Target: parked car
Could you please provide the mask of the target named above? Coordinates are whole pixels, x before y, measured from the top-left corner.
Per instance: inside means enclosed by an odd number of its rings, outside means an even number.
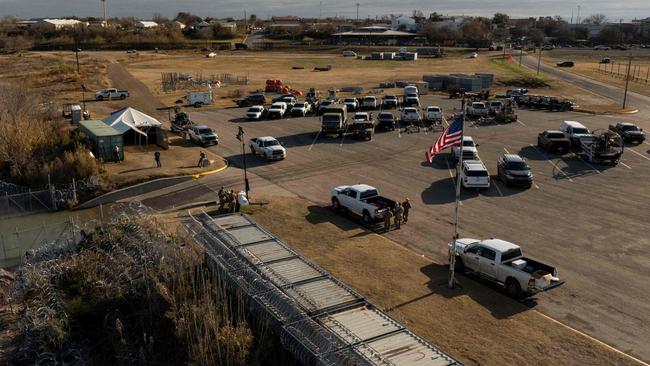
[[[598,45],[593,47],[593,50],[610,50],[610,47],[605,45]]]
[[[376,109],[378,105],[377,100],[378,99],[374,96],[367,96],[363,98],[362,105],[364,109],[367,109],[372,110]]]
[[[533,182],[533,175],[530,168],[526,162],[521,156],[514,154],[505,154],[500,156],[497,163],[497,169],[500,180],[507,186],[511,185],[518,186],[522,186],[526,188],[530,188]]]
[[[371,114],[364,112],[357,112],[353,117],[352,124],[350,124],[348,128],[348,132],[351,133],[353,138],[358,138],[368,140],[372,140],[374,136],[375,130],[375,123],[372,119]]]
[[[346,50],[342,52],[342,55],[345,57],[357,57],[357,55],[354,51],[348,50]]]
[[[387,109],[396,108],[399,106],[399,101],[396,95],[385,95],[382,100],[382,104],[383,108]]]
[[[281,102],[282,102],[286,103],[287,107],[287,111],[289,111],[297,101],[296,97],[292,95],[282,95],[272,100],[272,103]]]
[[[260,156],[267,160],[281,160],[286,158],[286,150],[275,138],[268,136],[252,138],[249,142],[250,150],[252,154]]]
[[[394,115],[390,112],[380,112],[377,117],[378,127],[385,130],[389,130],[391,131],[395,130],[396,124],[395,118]]]
[[[105,99],[119,99],[123,100],[127,98],[129,94],[128,90],[119,90],[115,88],[108,88],[101,91],[96,92],[95,95],[95,99],[99,101],[101,101]]]
[[[578,122],[574,121],[563,121],[560,127],[560,131],[564,133],[567,138],[571,141],[572,146],[578,146],[580,143],[580,139],[587,137],[587,138],[591,136],[590,132],[585,126]]]
[[[450,257],[455,256],[455,269],[459,272],[468,272],[504,286],[507,293],[514,298],[518,298],[549,290],[563,284],[558,277],[557,268],[523,256],[521,248],[517,245],[500,239],[479,240],[467,238],[462,238],[448,244],[450,249]]]
[[[613,62],[611,58],[607,57],[605,57],[601,59],[599,63],[604,64],[609,64]]]
[[[503,102],[502,102],[498,100],[493,100],[488,102],[488,114],[490,115],[494,115],[498,113],[502,110],[504,106]]]
[[[283,102],[274,102],[268,110],[267,114],[269,118],[282,118],[286,115],[288,108],[287,103]]]
[[[417,124],[421,121],[421,117],[417,109],[418,108],[412,107],[404,107],[401,112],[400,121],[405,124],[410,124],[414,123]]]
[[[249,120],[259,120],[265,116],[267,112],[265,107],[263,106],[252,106],[254,107],[250,107],[246,113],[246,119]]]
[[[557,63],[558,68],[559,67],[572,67],[574,66],[574,62],[572,61],[563,61],[559,63]]]
[[[438,106],[429,106],[426,108],[425,119],[426,121],[431,122],[437,122],[442,121],[443,117],[443,113],[442,109]]]
[[[528,89],[523,88],[519,88],[517,89],[513,89],[507,90],[506,95],[507,98],[517,98],[522,96],[528,93]]]
[[[571,150],[571,142],[562,131],[548,130],[543,132],[538,135],[538,146],[546,151],[553,153],[558,153],[563,154]]]
[[[205,125],[195,125],[188,129],[188,134],[191,141],[198,145],[204,146],[209,145],[218,145],[219,140],[218,136],[212,129]]]
[[[264,94],[251,94],[253,95],[249,95],[242,99],[237,101],[238,106],[241,107],[246,107],[258,105],[265,105],[266,103],[266,98]]]
[[[380,196],[376,188],[365,184],[357,184],[355,185],[346,185],[334,187],[331,191],[331,201],[334,209],[338,211],[345,210],[362,216],[364,223],[368,224],[383,219],[388,210],[391,210],[396,207],[396,201]]]
[[[474,59],[478,58],[478,53],[474,52],[472,53],[467,57],[470,59]]]
[[[479,158],[477,147],[481,146],[475,143],[472,136],[463,136],[463,144],[462,148],[463,156],[463,160],[478,160]],[[458,161],[460,156],[461,146],[453,146],[452,149],[452,157],[453,161]]]
[[[646,138],[646,133],[640,128],[636,125],[632,123],[622,122],[613,125],[609,125],[609,130],[613,131],[617,133],[622,137],[624,142],[634,143],[635,142],[639,144],[644,142]]]
[[[351,98],[346,98],[343,100],[343,104],[347,106],[347,110],[350,111],[354,111],[358,109],[360,105],[358,100],[357,98],[349,97]]]
[[[481,160],[463,160],[459,178],[461,181],[461,185],[465,188],[488,189],[490,186],[490,177],[487,169]]]
[[[297,116],[301,116],[303,117],[312,112],[312,107],[310,103],[302,101],[303,102],[296,102],[291,109],[291,115]]]

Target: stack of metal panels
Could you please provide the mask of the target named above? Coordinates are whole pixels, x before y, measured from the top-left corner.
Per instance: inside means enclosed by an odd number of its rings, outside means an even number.
[[[383,54],[379,52],[373,52],[371,55],[371,59],[374,60],[383,60]]]
[[[317,265],[301,256],[285,243],[258,225],[249,216],[237,214],[213,217],[203,213],[185,223],[185,227],[205,248],[207,265],[233,289],[247,296],[252,311],[256,314],[270,319],[284,346],[303,364],[316,365],[460,365],[462,364],[414,334],[401,324],[375,307],[359,294]]]
[[[488,89],[492,87],[494,80],[494,74],[484,73],[478,73],[474,75],[482,80],[482,88],[484,89]]]
[[[395,52],[383,52],[382,55],[383,59],[386,60],[394,60],[395,56]]]

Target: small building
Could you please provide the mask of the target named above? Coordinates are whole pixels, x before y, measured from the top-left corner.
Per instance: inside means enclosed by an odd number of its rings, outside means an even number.
[[[79,122],[80,130],[84,135],[85,142],[90,146],[95,157],[104,161],[114,161],[113,150],[116,145],[119,149],[119,159],[124,160],[124,154],[123,150],[124,146],[122,133],[100,120],[84,120]]]
[[[14,23],[15,27],[19,29],[30,29],[39,23],[35,20],[19,20]]]
[[[158,143],[158,137],[162,124],[156,119],[144,113],[129,107],[115,111],[108,117],[103,120],[104,123],[114,128],[122,134],[124,143],[129,144],[141,144]]]
[[[59,31],[66,28],[71,28],[85,24],[88,24],[75,19],[43,19],[37,22],[34,26],[46,29]]]
[[[219,26],[231,34],[236,34],[237,28],[237,24],[234,22],[218,21],[214,21],[213,24]]]
[[[365,28],[359,28],[358,30],[346,32],[341,32],[332,34],[331,39],[333,43],[342,44],[363,44],[386,45],[400,45],[412,42],[417,35],[413,33],[392,30],[376,27],[367,27]]]
[[[176,27],[182,30],[184,30],[186,27],[187,26],[183,23],[179,21],[175,21],[174,20],[173,25]]]
[[[158,23],[157,23],[153,21],[139,21],[135,23],[136,28],[142,29],[155,28],[159,26]]]

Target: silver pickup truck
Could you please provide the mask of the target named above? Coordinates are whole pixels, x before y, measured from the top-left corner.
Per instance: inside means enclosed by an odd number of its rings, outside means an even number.
[[[559,280],[556,268],[523,256],[521,249],[518,245],[499,239],[480,240],[465,238],[457,239],[454,246],[449,242],[451,253],[456,255],[455,268],[456,272],[470,272],[497,283],[503,285],[509,295],[516,298],[528,296],[557,287],[565,282]]]

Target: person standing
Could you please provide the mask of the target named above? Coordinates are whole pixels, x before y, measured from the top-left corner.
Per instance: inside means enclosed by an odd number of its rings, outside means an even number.
[[[393,219],[393,214],[391,210],[389,209],[388,209],[385,214],[384,217],[384,231],[387,232],[390,230],[391,222],[392,217]]]
[[[120,159],[119,154],[120,150],[119,146],[115,145],[114,146],[112,150],[113,152],[113,158],[114,162],[119,163],[120,161]]]
[[[200,152],[200,156],[197,167],[202,167],[203,165],[203,163],[206,157],[205,153],[202,151]]]
[[[161,168],[161,159],[160,161],[161,155],[159,151],[157,151],[154,153],[154,157],[156,164],[157,168]]]
[[[403,215],[403,223],[406,224],[408,220],[409,214],[409,212],[412,207],[409,198],[405,198],[407,199],[402,203]]]
[[[395,225],[396,229],[400,229],[403,216],[403,210],[400,203],[398,201],[395,208],[394,217]]]
[[[221,187],[218,192],[219,206],[219,212],[222,212],[225,204],[226,202],[226,194],[223,187]]]

